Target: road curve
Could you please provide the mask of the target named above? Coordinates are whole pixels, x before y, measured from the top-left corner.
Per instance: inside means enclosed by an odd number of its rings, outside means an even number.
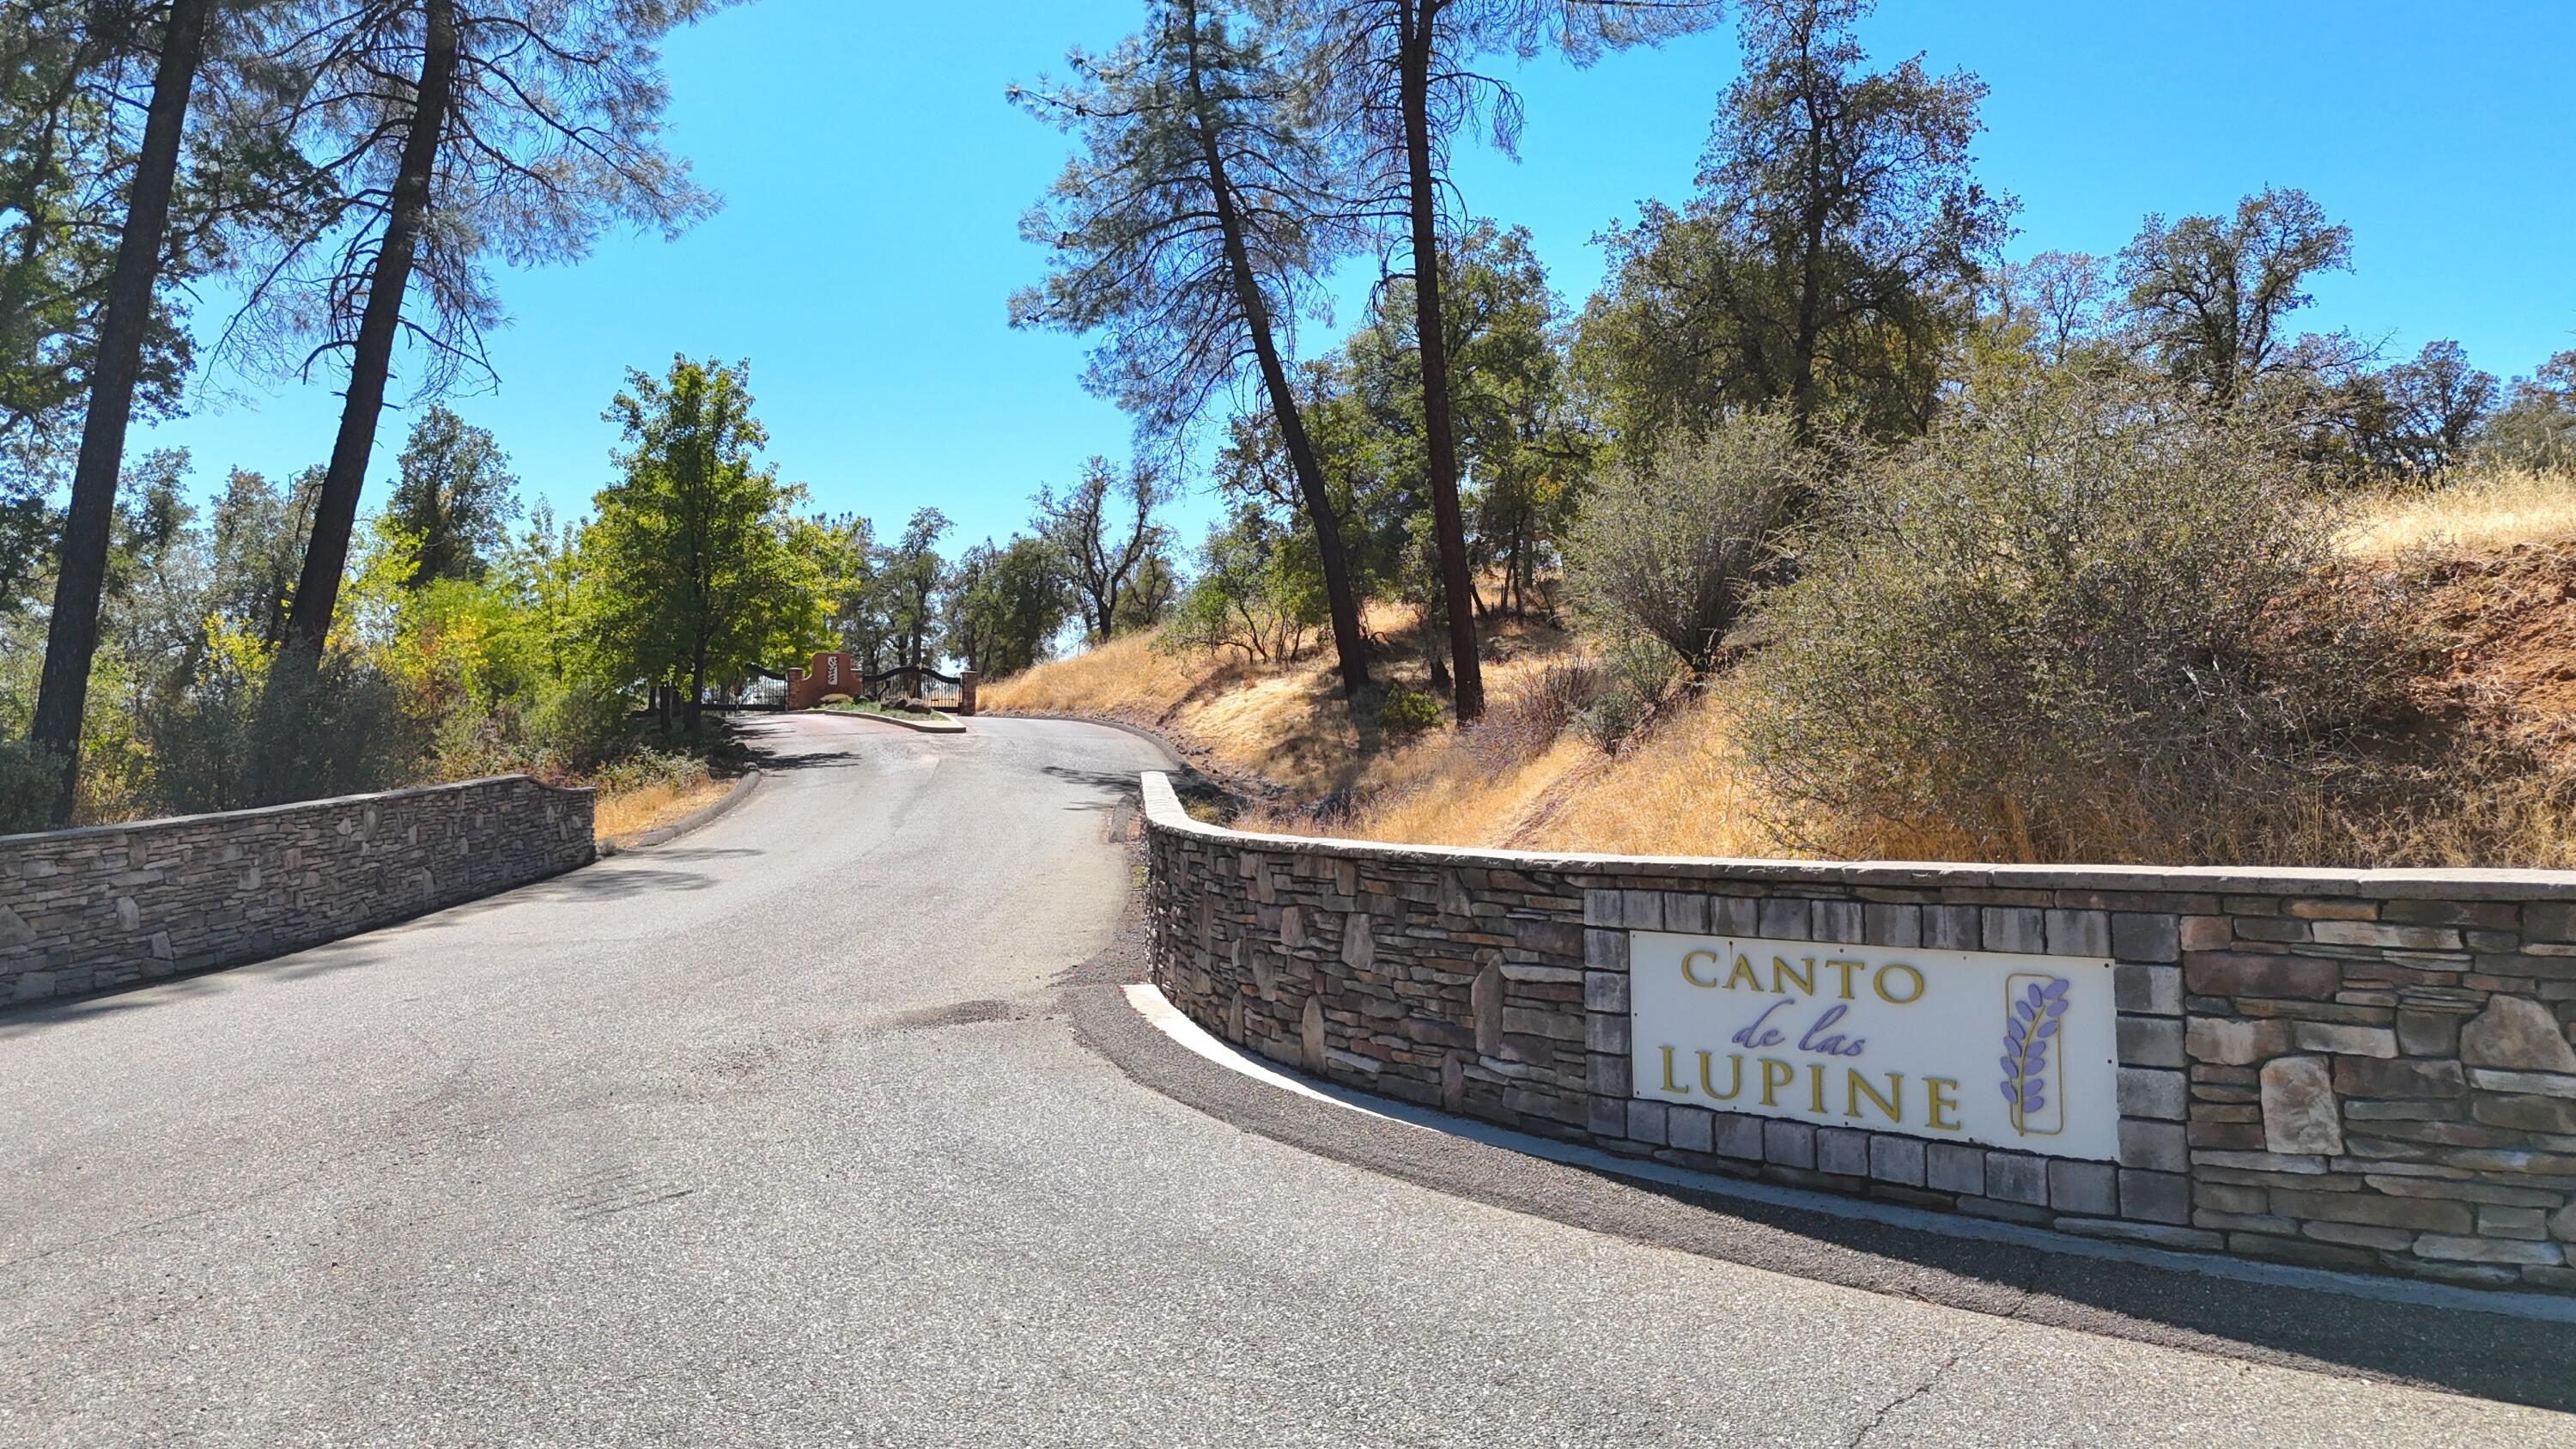
[[[1071,1003],[1102,991],[1131,881],[1132,775],[1161,761],[1139,738],[1076,723],[983,719],[959,737],[920,736],[849,718],[785,717],[751,724],[773,774],[742,807],[685,839],[483,902],[255,967],[0,1016],[0,1137],[11,1172],[0,1202],[0,1443],[1147,1444],[2576,1443],[2576,1419],[2513,1405],[2038,1323],[1785,1275],[1512,1211],[1246,1131],[1149,1088],[1087,1046]]]

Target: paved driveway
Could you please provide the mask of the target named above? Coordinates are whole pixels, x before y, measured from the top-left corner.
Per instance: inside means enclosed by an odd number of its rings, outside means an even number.
[[[1159,1068],[1093,1050],[1115,994],[1132,773],[1159,760],[1139,739],[1079,724],[981,719],[966,737],[925,737],[864,721],[793,716],[754,724],[776,773],[740,810],[686,839],[483,903],[256,967],[1,1017],[0,1441],[41,1443],[1010,1444],[2576,1444],[2576,1420],[2490,1398],[2441,1394],[2214,1338],[2206,1352],[2011,1304],[2009,1316],[1788,1274],[1662,1244],[1736,1226],[1723,1214],[1477,1147],[1489,1191],[1443,1191],[1427,1149],[1293,1144],[1153,1091]],[[1555,1221],[1548,1193],[1624,1213],[1617,1233]]]

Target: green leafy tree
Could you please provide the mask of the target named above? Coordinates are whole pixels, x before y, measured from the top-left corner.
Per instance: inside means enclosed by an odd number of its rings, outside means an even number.
[[[1699,177],[1700,195],[1681,209],[1650,202],[1636,225],[1607,235],[1612,279],[1584,318],[1582,356],[1629,458],[1649,456],[1666,433],[1701,433],[1732,410],[1782,404],[1802,441],[1830,423],[1885,437],[1911,435],[1929,424],[1949,350],[1974,322],[1975,284],[2007,232],[2012,205],[1974,180],[1971,153],[1986,85],[1967,71],[1933,76],[1918,56],[1874,72],[1855,32],[1871,0],[1749,0],[1743,21],[1744,73],[1728,90]]]
[[[2152,357],[2171,378],[2221,406],[2234,403],[2263,381],[2284,377],[2303,383],[2354,360],[2357,350],[2347,336],[2291,335],[2288,318],[2314,301],[2308,286],[2317,273],[2350,270],[2351,228],[2330,222],[2319,205],[2298,189],[2269,187],[2240,201],[2231,216],[2188,216],[2171,223],[2152,213],[2120,258],[2118,276],[2136,332]]]
[[[743,676],[776,655],[801,653],[825,637],[820,582],[810,553],[794,546],[794,508],[802,495],[754,460],[767,435],[752,413],[747,366],[675,358],[663,380],[635,370],[604,416],[620,427],[625,444],[615,456],[624,477],[595,496],[596,516],[580,542],[598,648],[616,674],[631,681],[681,684],[689,729],[696,730],[709,681]]]
[[[916,510],[895,545],[886,553],[879,570],[880,586],[885,590],[892,636],[898,647],[897,664],[925,668],[936,662],[928,656],[938,625],[937,597],[945,570],[936,544],[954,526],[944,513],[934,507]]]
[[[208,546],[210,550],[209,613],[239,633],[272,649],[283,642],[287,608],[322,477],[321,468],[301,470],[283,491],[255,472],[233,469],[213,505]]]
[[[1021,534],[999,548],[988,541],[965,552],[952,571],[943,599],[947,621],[944,650],[984,677],[997,678],[1023,671],[1046,656],[1051,641],[1073,613],[1073,606],[1050,550],[1038,540]]]
[[[816,519],[810,536],[823,586],[827,629],[838,650],[851,656],[863,672],[877,672],[883,665],[894,631],[888,587],[881,570],[882,552],[874,542],[874,527],[870,519],[853,513]]]
[[[2534,470],[2576,473],[2576,349],[2558,353],[2538,368],[2533,376],[2514,379],[2503,405],[2482,424],[2475,446],[2480,456],[2510,466]]]
[[[1291,661],[1302,652],[1307,635],[1323,621],[1324,607],[1313,569],[1300,567],[1296,537],[1268,510],[1252,499],[1239,500],[1229,520],[1211,531],[1200,551],[1198,575],[1177,603],[1163,639],[1171,647],[1213,651],[1236,650],[1245,661]]]
[[[488,371],[481,338],[501,317],[486,274],[493,253],[521,265],[580,258],[600,228],[620,220],[676,233],[715,203],[660,146],[666,93],[656,47],[670,31],[720,7],[719,0],[377,0],[346,7],[315,1],[262,11],[280,93],[273,101],[304,153],[325,159],[335,203],[259,251],[246,306],[225,341],[247,358],[300,373],[328,354],[348,358],[343,408],[289,622],[290,653],[315,656],[328,633],[396,351],[407,337],[420,357],[422,390],[434,394],[464,368]]]
[[[1168,531],[1139,563],[1119,602],[1115,623],[1118,632],[1129,633],[1157,628],[1170,614],[1187,582],[1169,552],[1170,535]]]
[[[1036,495],[1037,535],[1054,553],[1057,570],[1076,595],[1089,637],[1095,643],[1108,641],[1118,629],[1122,605],[1144,564],[1162,548],[1165,530],[1153,520],[1153,511],[1168,498],[1167,487],[1157,469],[1144,460],[1132,461],[1122,478],[1102,456],[1090,458],[1079,481],[1061,494],[1045,487]]]
[[[469,425],[443,406],[431,405],[415,423],[400,458],[398,476],[384,516],[389,524],[413,541],[415,563],[407,582],[414,589],[436,580],[482,581],[508,538],[508,527],[519,511],[515,479],[489,431]]]

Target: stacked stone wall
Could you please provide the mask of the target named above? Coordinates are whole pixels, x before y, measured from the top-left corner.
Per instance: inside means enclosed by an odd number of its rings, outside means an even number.
[[[594,858],[592,791],[549,787],[522,775],[260,809],[0,838],[0,1001],[23,1002],[263,959],[486,895],[586,864]]]
[[[1672,860],[1470,851],[1236,833],[1189,819],[1161,775],[1146,776],[1154,981],[1177,1006],[1211,1031],[1269,1058],[1398,1099],[1689,1167],[2179,1248],[2476,1284],[2576,1290],[2576,873],[2169,870]],[[1639,930],[2112,958],[2118,1014],[2118,1156],[2109,1162],[2041,1155],[1631,1098],[1628,933]]]

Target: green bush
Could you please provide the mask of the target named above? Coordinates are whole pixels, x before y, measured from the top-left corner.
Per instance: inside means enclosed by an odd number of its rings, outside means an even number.
[[[44,830],[50,827],[52,806],[61,783],[60,757],[25,740],[0,739],[0,835]]]
[[[1798,445],[1786,417],[1765,412],[1735,415],[1699,437],[1674,443],[1648,466],[1614,472],[1588,501],[1564,549],[1566,581],[1578,614],[1594,628],[1613,635],[1640,634],[1662,641],[1694,674],[1706,674],[1719,660],[1729,633],[1756,592],[1783,573],[1785,537],[1811,504],[1821,479],[1817,459]]]
[[[421,781],[432,761],[436,724],[405,712],[397,684],[368,658],[333,649],[314,666],[300,670],[285,662],[268,670],[252,713],[247,753],[232,760],[232,779],[256,773],[252,803],[280,803],[379,791]],[[187,802],[164,800],[175,814],[191,809],[230,808],[229,804]],[[220,786],[222,759],[210,760],[205,784]],[[238,725],[238,705],[220,728]]]
[[[1441,711],[1438,702],[1430,694],[1397,685],[1388,691],[1377,712],[1377,720],[1381,728],[1391,733],[1412,733],[1435,726],[1441,721]]]
[[[2045,373],[1986,395],[1904,454],[1838,487],[1795,584],[1770,595],[1752,632],[1763,646],[1741,712],[1748,756],[1785,808],[1788,838],[1826,849],[1948,850],[2005,859],[2241,859],[2280,854],[2322,801],[2368,789],[2411,721],[2410,690],[2430,661],[2383,581],[2347,563],[2334,544],[2336,525],[2260,415],[2198,413],[2146,383]]]
[[[1592,696],[1573,714],[1572,723],[1578,734],[1603,750],[1613,750],[1645,725],[1674,683],[1676,659],[1670,648],[1658,639],[1630,632],[1611,635],[1602,649]]]
[[[658,785],[685,787],[704,782],[711,776],[706,759],[692,754],[638,746],[616,761],[601,766],[593,776],[594,783],[603,791],[618,792]]]

